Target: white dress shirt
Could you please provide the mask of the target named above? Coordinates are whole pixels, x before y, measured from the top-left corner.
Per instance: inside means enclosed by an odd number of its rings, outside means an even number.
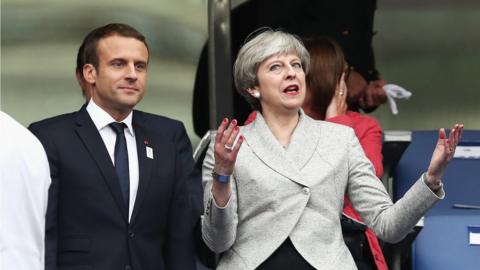
[[[125,123],[127,127],[124,131],[127,145],[129,168],[129,180],[130,184],[129,205],[129,221],[133,210],[137,193],[139,180],[139,169],[137,149],[134,130],[132,124],[132,111],[122,122]],[[114,153],[115,144],[117,135],[109,125],[111,122],[118,122],[105,111],[101,108],[91,99],[86,109],[93,121],[100,134],[107,149],[113,164],[115,164]]]
[[[34,135],[8,115],[0,111],[0,269],[33,270],[44,269],[44,261],[45,217],[47,205],[48,191],[51,181],[48,159],[42,145]]]

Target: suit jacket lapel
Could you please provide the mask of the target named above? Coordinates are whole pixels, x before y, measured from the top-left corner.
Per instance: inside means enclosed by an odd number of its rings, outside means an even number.
[[[294,162],[289,156],[298,158],[296,156],[299,151],[295,145],[293,151],[294,154],[288,154],[291,150],[286,151],[281,145],[271,132],[264,119],[260,113],[257,113],[257,117],[253,123],[245,127],[242,132],[245,138],[245,141],[250,147],[256,156],[272,169],[278,173],[304,186],[310,186],[301,176],[300,170],[302,166],[298,166],[298,162]],[[300,163],[305,162],[306,157],[302,157]],[[303,139],[303,132],[302,135],[299,139]],[[293,146],[290,144],[289,148]]]
[[[122,196],[117,175],[110,157],[103,141],[96,127],[90,117],[84,105],[77,114],[77,124],[76,131],[78,135],[83,142],[88,151],[97,164],[98,168],[101,172],[105,181],[111,192],[117,205],[126,221],[128,221],[128,211]]]
[[[157,148],[153,137],[151,134],[147,134],[147,130],[144,126],[144,121],[142,121],[141,117],[138,113],[134,111],[133,116],[133,125],[135,132],[135,136],[137,148],[139,169],[139,181],[138,188],[133,211],[132,216],[130,222],[133,223],[140,209],[146,194],[151,178],[152,171],[154,160],[160,158],[153,155],[150,159],[147,155],[147,147],[151,148],[153,154],[153,150]]]

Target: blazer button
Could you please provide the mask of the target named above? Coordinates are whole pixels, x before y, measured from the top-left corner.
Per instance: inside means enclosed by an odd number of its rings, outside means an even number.
[[[310,189],[308,187],[304,187],[302,190],[302,191],[305,195],[309,195],[310,193]]]
[[[132,270],[132,267],[130,265],[126,265],[125,268],[125,270]]]
[[[135,236],[134,232],[130,231],[129,232],[128,234],[129,238],[133,239]]]

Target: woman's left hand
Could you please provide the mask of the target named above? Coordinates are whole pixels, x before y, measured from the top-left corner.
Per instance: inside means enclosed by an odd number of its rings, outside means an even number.
[[[326,111],[325,116],[326,119],[334,117],[340,115],[346,114],[348,108],[346,100],[347,99],[348,91],[345,80],[345,73],[343,73],[339,82],[337,85],[334,95],[328,106]]]
[[[439,137],[430,162],[427,173],[427,180],[430,184],[435,185],[440,185],[441,179],[449,161],[452,159],[457,145],[462,135],[463,129],[463,124],[455,124],[451,130],[449,134],[448,139],[444,128],[439,129]]]

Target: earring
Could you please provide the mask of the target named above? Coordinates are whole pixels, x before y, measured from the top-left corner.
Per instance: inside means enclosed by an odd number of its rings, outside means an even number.
[[[259,96],[261,96],[259,91],[255,91],[253,94],[254,97],[258,99],[261,97]]]

